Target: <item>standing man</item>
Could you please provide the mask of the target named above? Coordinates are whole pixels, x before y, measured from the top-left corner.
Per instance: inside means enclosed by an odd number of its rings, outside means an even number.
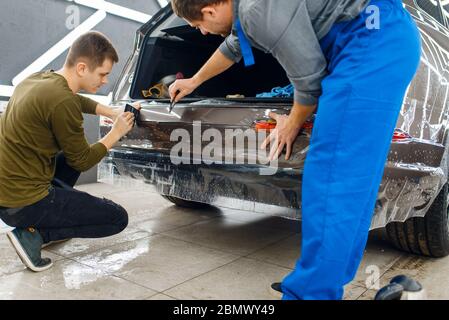
[[[51,259],[41,257],[41,246],[51,242],[71,238],[96,238],[110,236],[120,232],[127,226],[128,218],[125,209],[109,200],[97,198],[73,188],[82,171],[86,171],[98,163],[113,145],[132,128],[134,117],[131,113],[123,113],[97,103],[76,93],[83,91],[94,94],[107,82],[114,63],[118,63],[118,55],[110,41],[99,32],[89,32],[76,40],[70,50],[63,68],[57,72],[51,71],[34,73],[17,86],[4,114],[0,117],[0,218],[7,224],[16,228],[7,235],[19,256],[27,267],[34,271],[42,271],[52,267]],[[109,117],[115,121],[112,130],[102,140],[89,146],[84,134],[82,113],[94,114]]]
[[[170,89],[171,98],[176,101],[189,94],[205,81],[224,71],[243,58],[247,66],[255,63],[251,46],[272,54],[284,68],[295,89],[294,104],[289,116],[270,114],[277,122],[277,127],[261,146],[271,145],[270,157],[276,158],[286,149],[286,160],[290,157],[293,144],[305,120],[318,108],[302,182],[302,253],[294,271],[286,277],[279,288],[285,299],[342,299],[343,289],[354,277],[363,255],[379,186],[394,130],[406,90],[416,72],[420,58],[420,38],[416,25],[399,0],[171,0],[175,13],[204,34],[220,34],[227,39],[194,77],[175,82]],[[378,19],[376,28],[372,28],[372,19]]]

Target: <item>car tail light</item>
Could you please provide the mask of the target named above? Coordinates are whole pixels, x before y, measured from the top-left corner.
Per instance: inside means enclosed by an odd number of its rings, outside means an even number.
[[[307,121],[303,124],[302,128],[306,130],[310,130],[314,128],[313,127],[314,123],[311,121]]]
[[[270,120],[258,120],[254,122],[254,126],[256,130],[272,130],[276,128],[276,121],[272,119],[268,119]],[[313,121],[308,120],[303,124],[302,129],[307,130],[311,130],[313,127]]]
[[[393,142],[396,142],[408,140],[412,138],[408,133],[400,129],[395,129],[395,131],[393,135]]]
[[[263,130],[270,132],[276,128],[277,122],[273,119],[258,119],[260,120],[255,120],[253,123],[253,127],[256,131],[260,131],[258,130],[265,131]]]
[[[113,125],[113,121],[110,119],[106,117],[102,116],[100,116],[100,127],[111,127]]]
[[[269,120],[259,120],[255,121],[254,126],[256,130],[272,130],[276,128],[276,121],[272,119],[267,119]]]

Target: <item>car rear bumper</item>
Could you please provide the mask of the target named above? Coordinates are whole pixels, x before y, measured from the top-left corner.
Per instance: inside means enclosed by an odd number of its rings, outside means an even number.
[[[276,174],[269,176],[260,174],[266,167],[261,165],[197,164],[187,164],[173,165],[169,154],[155,151],[124,147],[119,147],[111,150],[104,162],[114,167],[120,175],[142,180],[153,185],[159,193],[191,201],[205,203],[216,206],[283,216],[292,219],[301,219],[301,192],[302,169],[286,168],[279,168]],[[413,217],[423,217],[434,200],[445,181],[447,174],[438,166],[428,166],[421,164],[406,164],[399,162],[387,161],[383,179],[380,187],[372,221],[371,229],[381,228],[393,221],[404,221]]]

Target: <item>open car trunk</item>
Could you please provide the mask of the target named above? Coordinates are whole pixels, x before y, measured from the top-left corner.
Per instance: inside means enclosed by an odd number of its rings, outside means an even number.
[[[161,30],[160,34],[154,38],[151,34],[146,37],[142,45],[134,79],[130,91],[130,99],[145,99],[142,92],[157,84],[166,76],[182,73],[186,79],[192,77],[206,62],[224,39],[219,36],[210,35],[204,36],[197,30],[187,25],[183,25]],[[213,98],[224,99],[228,95],[242,95],[254,102],[257,93],[269,92],[275,87],[283,87],[289,85],[289,81],[284,70],[272,56],[253,48],[256,65],[246,68],[242,61],[220,75],[204,83],[188,97],[197,101],[197,99]],[[276,99],[274,100],[286,102],[293,98]],[[263,98],[266,102],[271,99]]]

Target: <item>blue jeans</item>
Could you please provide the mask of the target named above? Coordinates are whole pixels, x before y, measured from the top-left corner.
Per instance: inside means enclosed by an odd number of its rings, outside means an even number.
[[[125,229],[128,223],[128,215],[124,208],[108,199],[95,197],[87,193],[72,189],[81,174],[66,164],[65,156],[61,153],[57,156],[55,177],[49,190],[49,194],[43,199],[31,205],[21,208],[14,209],[0,208],[0,218],[8,225],[19,228],[34,227],[39,231],[45,243],[70,238],[99,238],[114,235]]]
[[[380,29],[369,30],[365,24],[370,14],[363,12],[354,20],[335,24],[329,33],[319,42],[327,58],[329,74],[322,83],[323,92],[320,99],[309,152],[305,164],[302,188],[302,245],[301,255],[293,272],[286,277],[282,283],[283,299],[342,299],[345,286],[354,278],[363,256],[376,200],[391,142],[406,90],[416,72],[420,60],[421,48],[419,31],[409,13],[403,8],[401,0],[372,0],[370,4],[378,7],[380,11]]]

